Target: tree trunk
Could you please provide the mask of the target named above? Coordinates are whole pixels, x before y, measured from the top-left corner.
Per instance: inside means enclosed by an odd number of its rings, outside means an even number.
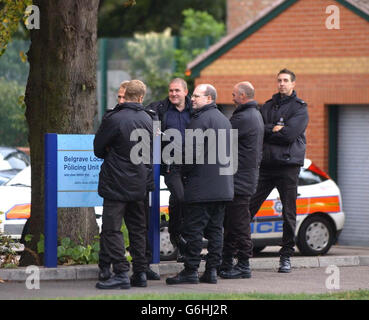
[[[33,4],[40,8],[40,30],[31,30],[31,46],[27,54],[30,65],[30,71],[25,95],[26,109],[26,117],[29,127],[29,141],[31,153],[32,177],[32,205],[28,233],[34,235],[32,241],[26,246],[35,251],[39,235],[44,232],[44,133],[73,134],[93,133],[93,120],[97,110],[96,93],[97,30],[97,20],[99,0],[33,0]],[[90,243],[98,231],[93,208],[66,208],[58,210],[58,238],[69,236],[73,240],[79,243],[80,238],[86,243]],[[26,251],[21,257],[21,265],[27,265],[36,263]]]

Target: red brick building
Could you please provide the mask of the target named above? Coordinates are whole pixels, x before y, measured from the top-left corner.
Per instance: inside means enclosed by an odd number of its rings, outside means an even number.
[[[237,82],[249,80],[256,89],[256,99],[260,104],[271,98],[277,87],[276,78],[278,71],[286,67],[297,74],[296,89],[298,96],[308,103],[310,121],[307,132],[307,156],[339,182],[348,210],[347,214],[364,214],[354,224],[355,232],[365,232],[369,234],[369,207],[366,203],[369,198],[369,0],[228,0],[227,8],[228,12],[227,23],[228,35],[188,65],[196,84],[211,83],[217,88],[218,94],[217,104],[224,106],[226,110],[232,110],[232,88]],[[368,236],[354,243],[369,245],[369,235]]]

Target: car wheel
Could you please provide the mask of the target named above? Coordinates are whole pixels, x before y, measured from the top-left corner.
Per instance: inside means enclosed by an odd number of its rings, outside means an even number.
[[[179,250],[175,247],[174,247],[170,240],[170,235],[168,231],[168,222],[163,220],[160,224],[160,260],[163,261],[167,261],[176,260],[177,256],[177,252]]]
[[[328,220],[321,216],[316,215],[316,216],[313,215],[303,222],[299,232],[297,242],[297,246],[300,251],[304,255],[312,256],[315,255],[322,255],[328,252],[333,243],[334,239],[334,233],[333,228],[331,224]]]

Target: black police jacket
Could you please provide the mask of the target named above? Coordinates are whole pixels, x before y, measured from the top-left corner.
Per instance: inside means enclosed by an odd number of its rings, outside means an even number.
[[[146,110],[152,110],[156,112],[157,118],[153,120],[157,120],[161,121],[161,131],[163,131],[164,132],[167,128],[166,122],[167,120],[166,115],[169,108],[172,105],[168,97],[166,99],[150,103],[150,104],[145,107]],[[191,100],[189,96],[185,96],[185,108],[190,110],[190,114],[191,113],[193,112]]]
[[[155,112],[155,116],[153,118],[154,121],[160,121],[161,128],[160,128],[163,133],[167,128],[167,113],[168,109],[173,105],[167,97],[166,99],[158,101],[152,102],[144,108],[148,111]],[[190,114],[193,114],[192,103],[189,95],[185,96],[185,108],[189,110]],[[170,170],[170,166],[169,166],[163,161],[160,167],[160,175],[164,175]],[[169,142],[165,141],[161,141],[161,149],[162,151]]]
[[[308,114],[307,105],[303,100],[299,99],[294,91],[292,95],[282,97],[279,93],[275,95],[262,106],[261,111],[265,126],[262,166],[271,166],[296,165],[303,166],[306,148],[306,142],[305,131],[307,127],[309,119]],[[278,124],[284,126],[279,132],[272,132],[273,127]]]
[[[226,174],[221,174],[222,169],[228,168],[229,164],[224,164],[220,161],[218,152],[223,152],[227,151],[229,156],[230,150],[230,131],[232,128],[229,121],[218,109],[214,102],[194,111],[190,122],[186,130],[186,140],[185,153],[186,163],[183,167],[183,172],[185,176],[184,191],[185,202],[194,203],[221,201],[229,201],[233,200],[234,193],[233,172]],[[210,129],[216,137],[216,142],[212,141],[204,137],[203,144],[196,139],[187,140],[189,129],[193,133],[197,128],[200,133],[205,133],[207,129]],[[220,133],[219,129],[223,129],[226,134],[227,139],[224,138],[225,146],[218,147]],[[215,150],[215,160],[213,164],[209,159],[210,154]],[[201,165],[200,158],[204,160]],[[189,163],[191,158],[193,164]]]
[[[256,190],[259,174],[259,168],[262,158],[263,141],[264,131],[264,123],[256,101],[251,101],[243,105],[239,105],[235,110],[230,120],[233,129],[238,129],[238,169],[234,176],[234,185],[235,195],[242,195],[249,196],[253,195]]]
[[[112,200],[127,201],[137,201],[144,200],[146,195],[146,186],[148,179],[148,174],[151,161],[151,151],[150,147],[152,134],[152,120],[140,103],[128,103],[121,104],[116,106],[113,110],[109,110],[104,116],[101,124],[95,136],[94,143],[94,152],[97,157],[104,159],[99,176],[98,192],[101,197]],[[144,129],[151,140],[143,139],[140,141],[142,148],[148,152],[137,153],[138,156],[142,156],[143,162],[136,164],[131,160],[131,149],[139,142],[135,141],[130,141],[132,132],[136,129]]]

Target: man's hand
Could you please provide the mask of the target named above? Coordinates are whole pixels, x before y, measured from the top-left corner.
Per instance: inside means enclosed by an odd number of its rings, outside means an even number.
[[[273,127],[272,132],[277,132],[281,130],[284,126],[281,125],[277,125]]]

